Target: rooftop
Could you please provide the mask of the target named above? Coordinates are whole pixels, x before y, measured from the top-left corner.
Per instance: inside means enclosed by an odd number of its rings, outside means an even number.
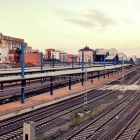
[[[85,47],[84,48],[79,50],[80,51],[93,51],[95,50],[91,49],[87,46]]]

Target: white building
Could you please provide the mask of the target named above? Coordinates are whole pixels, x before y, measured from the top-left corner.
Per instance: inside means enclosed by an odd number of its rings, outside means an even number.
[[[52,51],[51,53],[51,57],[52,59],[54,55],[54,58],[61,61],[62,62],[67,62],[67,53],[66,53],[62,51],[56,50],[57,51]]]
[[[32,47],[28,46],[26,47],[25,48],[25,54],[32,53],[33,52]]]
[[[4,63],[3,62],[8,60],[9,58],[8,59],[9,53],[9,48],[7,47],[0,47],[0,63]]]

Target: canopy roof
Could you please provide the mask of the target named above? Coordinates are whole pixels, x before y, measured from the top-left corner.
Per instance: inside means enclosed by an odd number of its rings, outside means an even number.
[[[109,55],[104,59],[107,60],[110,59],[108,60],[113,60],[116,56],[118,54],[111,54],[113,55]]]
[[[106,55],[108,52],[108,50],[101,49],[97,51],[96,55]]]
[[[116,54],[114,55],[118,54],[117,50],[115,48],[111,48],[109,51],[109,55],[111,55]]]
[[[138,60],[136,56],[134,54],[132,57],[133,62],[136,63],[137,63],[137,59]]]
[[[117,54],[119,55],[118,56],[119,60],[121,60],[121,59],[126,57],[127,56],[123,53],[121,52]]]

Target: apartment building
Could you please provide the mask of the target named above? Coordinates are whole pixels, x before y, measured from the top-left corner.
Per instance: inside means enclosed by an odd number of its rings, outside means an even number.
[[[52,51],[51,53],[51,57],[52,59],[54,55],[54,58],[61,61],[62,62],[67,62],[67,53],[62,51],[56,50],[57,51]]]

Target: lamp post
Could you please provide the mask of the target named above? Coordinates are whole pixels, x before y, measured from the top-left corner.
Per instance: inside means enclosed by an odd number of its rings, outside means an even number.
[[[87,64],[85,64],[85,86],[84,99],[84,111],[87,111]]]

